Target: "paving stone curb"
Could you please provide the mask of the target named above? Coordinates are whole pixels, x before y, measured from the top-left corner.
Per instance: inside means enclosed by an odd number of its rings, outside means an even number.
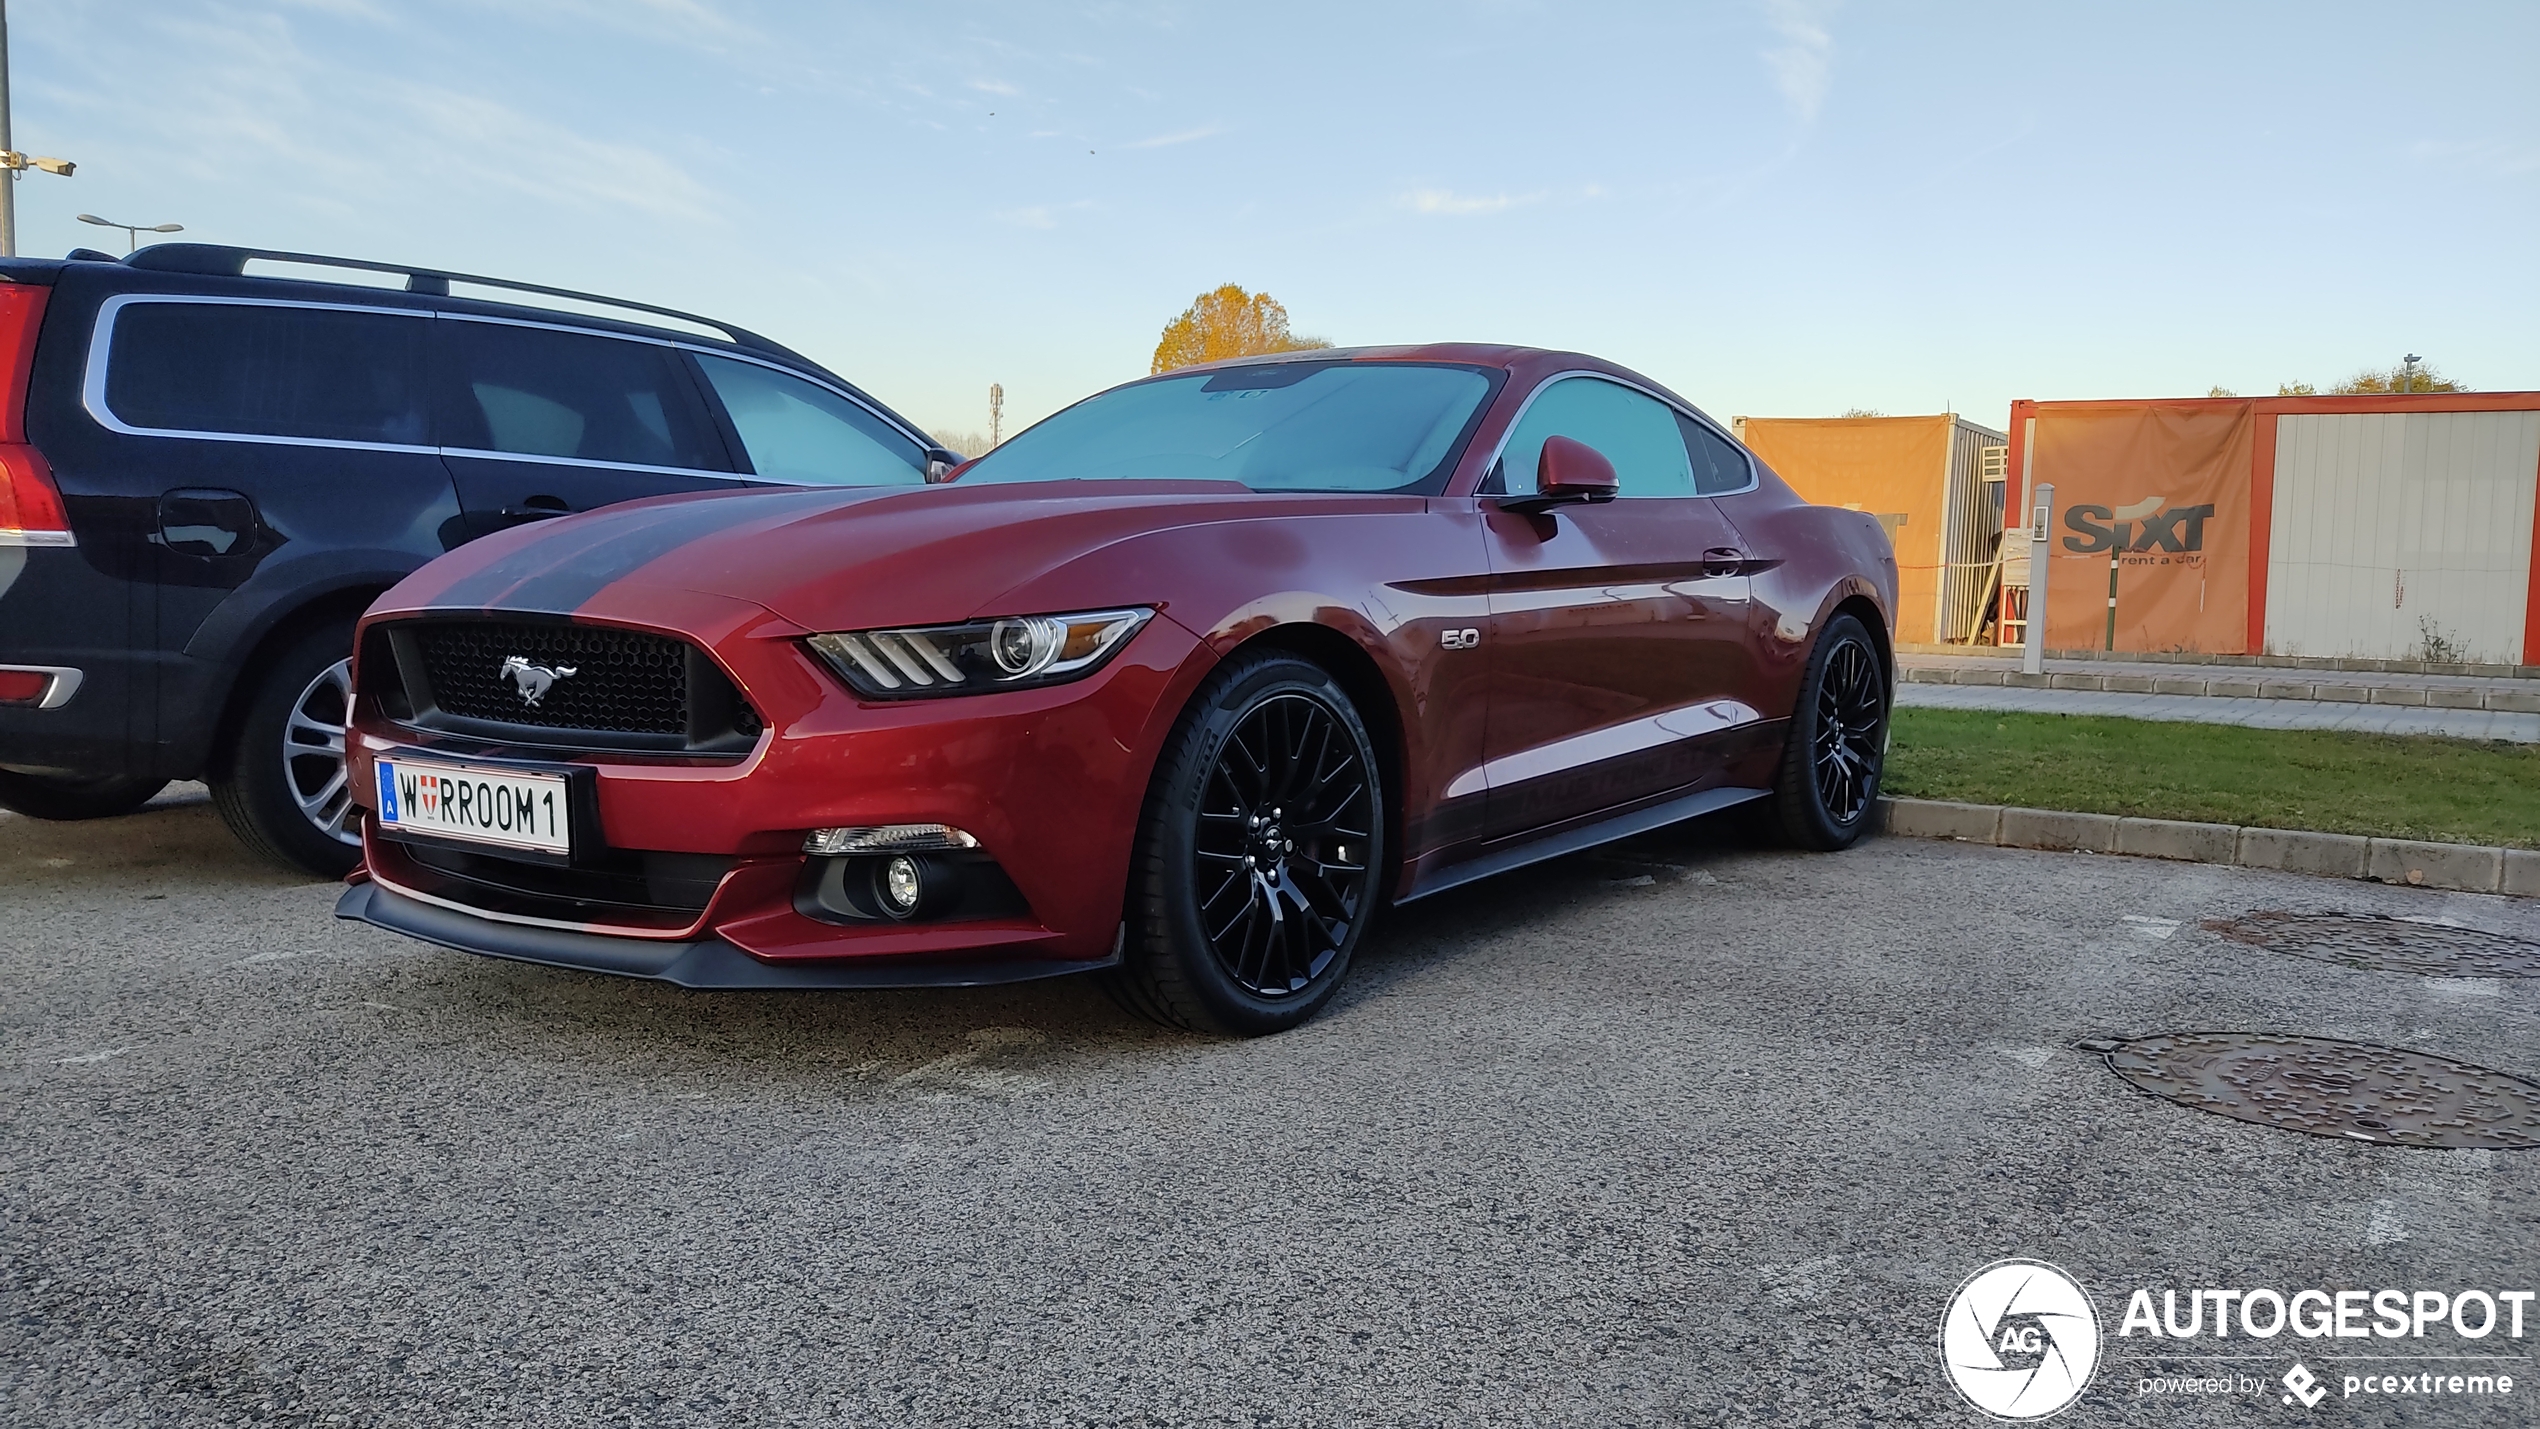
[[[2017,670],[1906,665],[1898,673],[1906,683],[2187,695],[2210,697],[2341,702],[2486,710],[2507,713],[2540,713],[2540,691],[2412,684],[2379,685],[2353,682],[2233,677],[2166,676],[2069,672],[2029,675]]]
[[[2540,898],[2540,851],[1961,803],[1885,797],[1879,801],[1879,828],[1897,836],[1949,839],[2007,847],[2092,852],[2230,865],[2377,881],[2436,889]]]
[[[2540,679],[2540,665],[2446,662],[2406,659],[2225,655],[2194,652],[2109,651],[2091,649],[2050,649],[2043,654],[2049,660],[2324,671]],[[2015,648],[1910,642],[1896,642],[1897,653],[1906,656],[1972,657],[2017,664],[2022,652]]]

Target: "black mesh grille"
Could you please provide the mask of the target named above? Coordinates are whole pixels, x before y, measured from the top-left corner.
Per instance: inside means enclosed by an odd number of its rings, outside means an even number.
[[[411,627],[434,704],[443,714],[538,728],[636,734],[685,735],[689,729],[689,650],[683,642],[661,636],[597,626],[483,622],[428,622]],[[520,676],[506,674],[506,662],[517,659],[532,667]],[[534,704],[524,698],[524,688],[533,689],[553,674]]]

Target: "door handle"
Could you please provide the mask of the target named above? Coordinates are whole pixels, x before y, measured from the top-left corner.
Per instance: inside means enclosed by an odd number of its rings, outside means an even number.
[[[1723,577],[1741,574],[1747,569],[1748,563],[1744,551],[1733,547],[1715,547],[1705,550],[1703,558],[1703,569],[1706,577]]]
[[[153,539],[175,554],[203,557],[245,554],[253,545],[261,521],[252,499],[234,490],[188,488],[165,492],[158,503],[158,531]]]
[[[525,498],[519,506],[501,508],[497,515],[508,521],[521,522],[549,519],[573,514],[571,508],[560,498],[548,495],[537,495]]]

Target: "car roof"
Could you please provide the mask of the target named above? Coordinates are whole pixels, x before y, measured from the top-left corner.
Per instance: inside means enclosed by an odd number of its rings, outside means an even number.
[[[1385,345],[1311,349],[1226,359],[1175,369],[1175,374],[1299,362],[1407,363],[1447,363],[1494,368],[1509,372],[1512,378],[1529,386],[1556,373],[1591,371],[1646,388],[1690,411],[1701,411],[1693,403],[1645,375],[1605,359],[1575,351],[1502,344],[1448,342],[1427,344]]]
[[[310,275],[248,273],[246,263],[260,259],[319,269],[329,268],[403,276],[403,288],[348,282],[366,301],[399,297],[459,312],[534,316],[539,322],[648,337],[668,334],[683,342],[723,346],[773,360],[855,391],[845,380],[807,357],[750,330],[722,320],[661,305],[504,278],[418,266],[260,248],[198,243],[161,243],[143,247],[121,259],[89,249],[75,250],[66,260],[0,258],[0,280],[54,282],[65,268],[94,266],[141,274],[240,280],[286,291],[329,288],[331,280]],[[597,313],[536,302],[538,296],[616,311]],[[492,292],[452,293],[452,282]],[[527,301],[505,299],[505,291],[533,296]],[[662,317],[702,332],[661,324]]]

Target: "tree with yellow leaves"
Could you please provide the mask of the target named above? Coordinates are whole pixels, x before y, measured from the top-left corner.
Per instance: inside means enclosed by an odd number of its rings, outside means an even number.
[[[1185,312],[1166,325],[1153,358],[1151,373],[1162,373],[1195,364],[1240,357],[1329,348],[1328,340],[1293,335],[1285,307],[1267,293],[1249,293],[1231,282],[1198,296]]]

